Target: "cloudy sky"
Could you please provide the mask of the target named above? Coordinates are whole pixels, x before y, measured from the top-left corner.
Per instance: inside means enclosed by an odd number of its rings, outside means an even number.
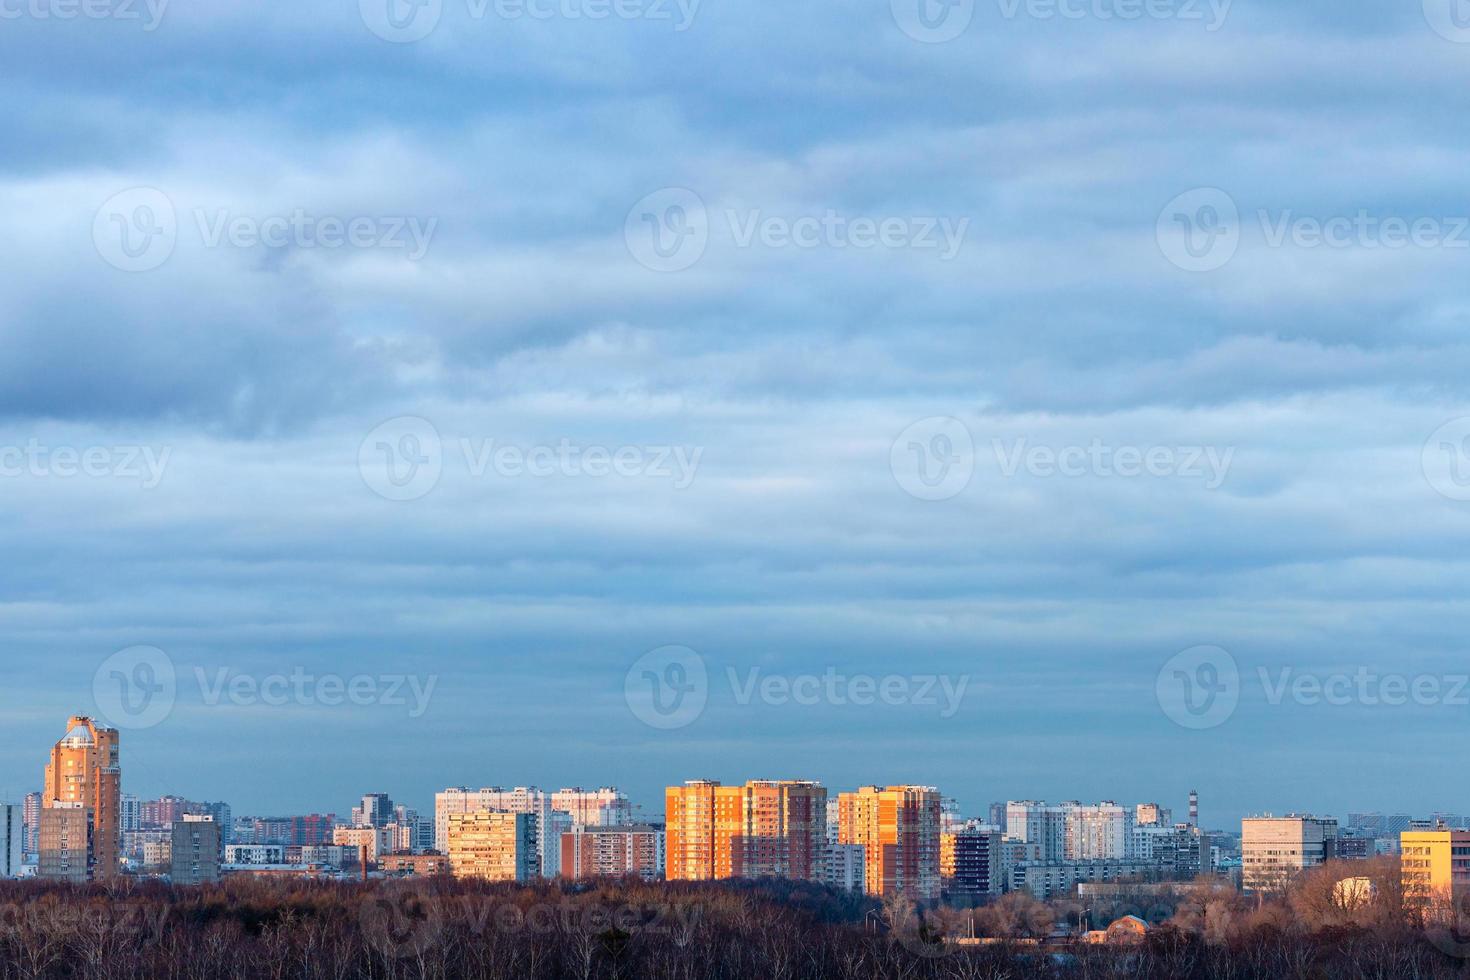
[[[239,0],[0,0],[0,498],[4,503],[0,636],[11,672],[0,693],[0,793],[39,789],[45,752],[72,713],[98,713],[124,728],[125,790],[231,801],[237,813],[345,810],[368,790],[426,807],[445,785],[620,785],[656,813],[663,785],[697,777],[935,783],[970,813],[1005,798],[1159,800],[1180,810],[1195,787],[1214,826],[1254,811],[1470,810],[1455,780],[1470,714],[1463,578],[1470,530],[1470,198],[1466,194],[1470,13],[1451,0],[1328,3],[1315,0],[791,0],[362,0],[266,5]]]

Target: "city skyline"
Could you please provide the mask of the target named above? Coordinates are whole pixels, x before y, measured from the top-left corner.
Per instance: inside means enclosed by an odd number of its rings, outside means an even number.
[[[1440,794],[1468,711],[1460,566],[1470,517],[1470,345],[1465,344],[1462,69],[1467,47],[1450,0],[1393,4],[1304,0],[1075,4],[885,0],[859,4],[688,2],[493,3],[171,4],[35,0],[4,18],[0,175],[0,498],[7,506],[0,642],[15,669],[0,695],[0,789],[32,790],[28,753],[61,713],[92,713],[97,670],[118,651],[149,645],[173,658],[181,688],[165,722],[129,740],[133,785],[304,811],[395,771],[413,800],[477,776],[500,783],[616,781],[650,807],[668,777],[810,774],[837,786],[907,782],[945,787],[971,810],[999,797],[1149,798],[1198,788],[1221,817],[1268,809],[1470,808]],[[676,732],[649,727],[627,707],[627,671],[648,653],[672,645],[698,652],[710,678],[702,715]],[[1229,654],[1240,690],[1216,728],[1187,728],[1159,702],[1161,670],[1201,646]],[[828,673],[951,679],[932,704],[766,703],[765,680],[796,684]],[[295,672],[419,678],[402,705],[267,704],[260,687]],[[1427,704],[1357,687],[1359,671],[1436,685]],[[1181,671],[1203,693],[1229,674],[1210,665]]]

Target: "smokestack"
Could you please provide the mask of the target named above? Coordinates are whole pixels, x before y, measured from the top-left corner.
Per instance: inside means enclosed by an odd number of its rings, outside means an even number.
[[[1189,820],[1190,826],[1197,829],[1199,825],[1198,821],[1199,815],[1198,807],[1199,797],[1197,790],[1191,790],[1189,796]]]
[[[360,855],[360,861],[362,880],[365,884],[369,879],[369,872],[368,859],[369,849],[366,844],[359,845]]]

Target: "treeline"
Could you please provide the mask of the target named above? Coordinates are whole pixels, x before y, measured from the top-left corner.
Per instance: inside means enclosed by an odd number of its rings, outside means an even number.
[[[1279,900],[1244,899],[1227,886],[1201,881],[1166,899],[1142,889],[1092,910],[1092,921],[1136,913],[1156,924],[1137,948],[1044,943],[1058,923],[1086,923],[1089,910],[1065,901],[1046,905],[1015,894],[976,910],[921,910],[902,901],[878,902],[809,885],[788,883],[648,884],[632,880],[585,886],[554,884],[507,886],[444,879],[354,883],[236,878],[217,886],[172,889],[154,881],[77,888],[39,882],[0,882],[0,980],[595,980],[1014,980],[1051,977],[1229,980],[1364,978],[1403,980],[1470,977],[1470,945],[1406,912],[1386,863],[1356,864],[1353,877],[1381,879],[1382,887],[1338,887],[1344,875],[1331,867],[1294,881]]]

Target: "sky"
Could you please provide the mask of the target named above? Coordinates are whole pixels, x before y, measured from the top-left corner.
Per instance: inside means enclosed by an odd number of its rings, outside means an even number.
[[[0,640],[10,672],[0,691],[0,795],[39,789],[46,752],[72,714],[94,714],[122,728],[125,792],[230,801],[237,813],[345,812],[367,791],[425,808],[444,786],[621,786],[656,817],[664,786],[688,779],[817,778],[836,791],[874,782],[936,785],[970,815],[1001,799],[1159,801],[1181,813],[1193,788],[1212,827],[1258,812],[1470,811],[1470,793],[1456,781],[1470,707],[1463,581],[1470,530],[1470,199],[1465,194],[1470,16],[1462,1],[1156,0],[421,0],[255,3],[242,0],[0,0]]]

